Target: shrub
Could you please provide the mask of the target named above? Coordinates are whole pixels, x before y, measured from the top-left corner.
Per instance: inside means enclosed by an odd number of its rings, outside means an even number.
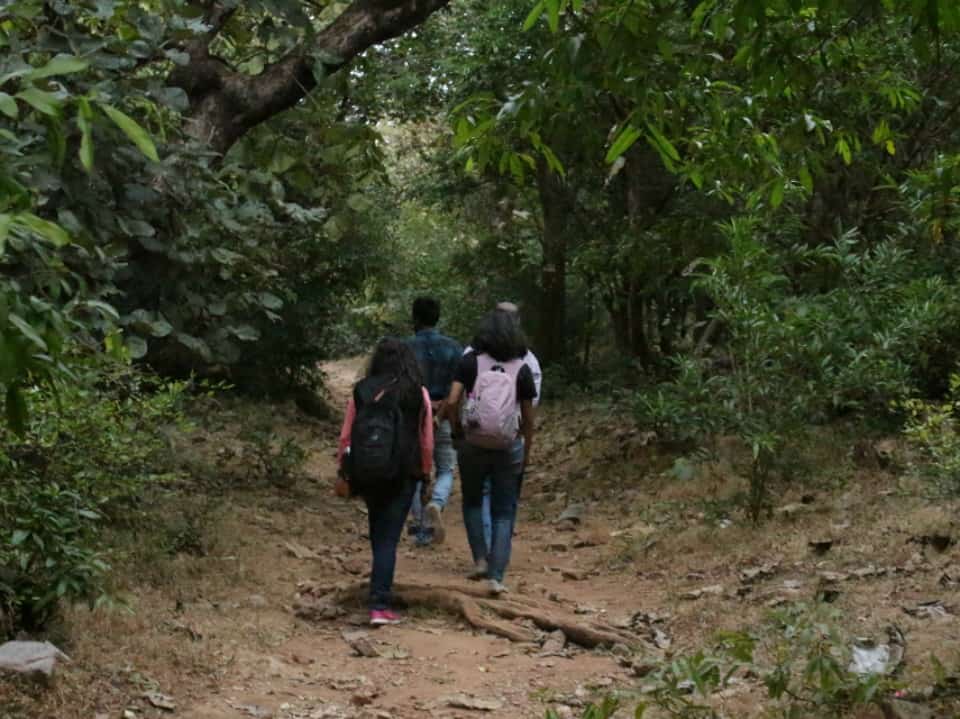
[[[960,432],[958,432],[956,412],[960,404],[960,374],[953,373],[950,378],[949,396],[942,401],[927,401],[915,397],[897,404],[907,415],[904,433],[910,443],[918,449],[924,462],[915,468],[919,473],[930,478],[938,488],[955,494],[960,488]]]
[[[844,234],[833,245],[814,247],[788,245],[747,217],[724,226],[730,249],[718,258],[706,262],[696,285],[710,297],[724,337],[725,369],[715,369],[709,360],[689,354],[678,360],[674,379],[637,398],[640,421],[654,426],[665,437],[702,440],[715,433],[736,434],[753,452],[748,510],[755,521],[769,504],[769,477],[785,445],[805,424],[822,422],[843,412],[883,416],[892,402],[913,394],[925,370],[923,353],[917,348],[936,345],[936,338],[955,323],[958,289],[937,276],[926,276],[915,256],[890,242],[864,247],[855,232]]]
[[[182,423],[181,405],[186,383],[164,382],[113,360],[81,361],[70,384],[31,391],[32,418],[26,433],[21,436],[0,428],[0,472],[5,478],[0,489],[0,596],[15,628],[39,630],[54,616],[60,601],[96,601],[104,596],[109,565],[99,537],[106,523],[130,523],[139,520],[138,506],[147,487],[167,477],[169,443],[164,434]]]

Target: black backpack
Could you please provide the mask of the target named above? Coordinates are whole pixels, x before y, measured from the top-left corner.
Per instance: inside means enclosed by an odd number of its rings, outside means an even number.
[[[354,388],[354,399],[356,415],[352,425],[349,461],[349,474],[352,494],[369,496],[387,494],[401,486],[402,481],[412,475],[416,430],[412,427],[399,404],[397,394],[397,380],[393,378],[371,377],[360,381]]]

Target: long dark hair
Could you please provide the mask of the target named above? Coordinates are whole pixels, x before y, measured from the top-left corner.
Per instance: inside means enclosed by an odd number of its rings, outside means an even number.
[[[400,339],[388,337],[380,340],[371,357],[366,372],[366,377],[389,377],[396,378],[401,402],[405,407],[418,408],[422,402],[422,390],[423,380],[419,364],[415,354],[408,343]]]
[[[515,359],[521,359],[527,354],[527,340],[520,327],[516,313],[499,310],[494,310],[483,317],[478,325],[472,345],[477,354],[484,353],[489,355],[499,362],[505,362]]]

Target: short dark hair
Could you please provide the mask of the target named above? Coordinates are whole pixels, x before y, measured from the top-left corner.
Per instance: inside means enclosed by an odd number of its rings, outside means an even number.
[[[440,318],[440,304],[435,298],[424,296],[416,298],[413,303],[412,312],[412,318],[415,325],[421,327],[432,327],[436,326]]]
[[[501,362],[505,362],[515,359],[521,359],[527,354],[527,340],[520,327],[518,319],[515,313],[502,310],[494,310],[483,317],[478,325],[472,345],[476,352],[488,354],[496,360]]]

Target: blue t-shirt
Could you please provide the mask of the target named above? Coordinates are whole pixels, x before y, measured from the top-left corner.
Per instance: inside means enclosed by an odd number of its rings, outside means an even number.
[[[461,344],[431,328],[418,331],[409,341],[418,360],[431,400],[437,401],[447,398],[463,352]]]

